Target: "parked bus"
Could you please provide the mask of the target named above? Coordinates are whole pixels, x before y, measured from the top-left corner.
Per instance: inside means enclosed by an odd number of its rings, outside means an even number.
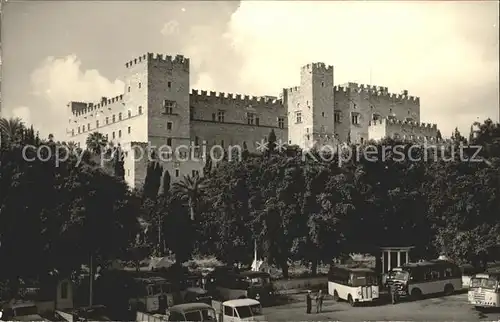
[[[457,290],[462,290],[462,273],[459,267],[455,264],[449,261],[439,260],[424,261],[415,263],[408,263],[394,269],[389,275],[387,283],[389,285],[395,284],[399,297],[410,297],[416,300],[421,298],[422,296],[427,295],[442,293],[446,295],[451,295]]]
[[[362,302],[371,302],[379,298],[379,289],[376,272],[368,268],[351,267],[332,264],[329,271],[328,278],[328,294],[333,296],[335,301],[344,300],[348,301],[353,306],[354,306]]]
[[[500,273],[496,272],[497,273],[481,273],[474,275],[471,279],[468,294],[468,302],[473,305],[478,309],[488,307],[500,307]]]
[[[275,299],[275,293],[273,283],[272,285],[270,274],[265,272],[253,271],[248,271],[240,272],[233,270],[217,270],[207,276],[207,289],[219,296],[221,300],[227,300],[247,298],[256,299],[262,303],[269,304]]]

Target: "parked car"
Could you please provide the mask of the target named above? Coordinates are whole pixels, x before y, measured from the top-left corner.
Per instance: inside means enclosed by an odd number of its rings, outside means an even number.
[[[40,316],[37,307],[34,302],[28,301],[19,301],[9,305],[3,308],[1,318],[5,321],[50,321]]]

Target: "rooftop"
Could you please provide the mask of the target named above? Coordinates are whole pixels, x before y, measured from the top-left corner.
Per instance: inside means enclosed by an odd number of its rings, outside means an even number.
[[[248,306],[253,305],[258,305],[261,303],[258,301],[253,299],[245,298],[243,299],[236,299],[223,302],[224,307],[225,306],[232,307]]]
[[[211,306],[205,303],[183,303],[185,304],[180,304],[173,306],[169,309],[170,312],[174,311],[179,312],[192,310],[209,309],[213,309]]]

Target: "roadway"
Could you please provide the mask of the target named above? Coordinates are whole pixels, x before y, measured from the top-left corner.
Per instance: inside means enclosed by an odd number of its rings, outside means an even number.
[[[264,308],[264,314],[268,321],[303,321],[312,320],[316,321],[323,320],[357,321],[369,320],[386,321],[407,321],[411,320],[432,321],[500,321],[500,310],[488,310],[484,312],[477,312],[472,306],[467,303],[467,294],[462,293],[450,296],[430,298],[411,302],[401,302],[395,305],[381,303],[380,305],[356,307],[352,307],[347,303],[343,302],[337,303],[330,299],[325,300],[323,307],[323,313],[306,314],[305,299],[305,295],[293,296],[294,302],[278,306]],[[313,312],[315,312],[315,304],[313,300]]]

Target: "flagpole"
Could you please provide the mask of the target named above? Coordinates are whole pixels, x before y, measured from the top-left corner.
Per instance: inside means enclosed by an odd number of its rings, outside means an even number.
[[[89,279],[89,306],[90,308],[93,304],[93,274],[94,276],[93,269],[93,257],[91,252],[90,256]]]
[[[257,246],[256,239],[254,239],[254,259],[257,264],[258,257],[257,259]]]

